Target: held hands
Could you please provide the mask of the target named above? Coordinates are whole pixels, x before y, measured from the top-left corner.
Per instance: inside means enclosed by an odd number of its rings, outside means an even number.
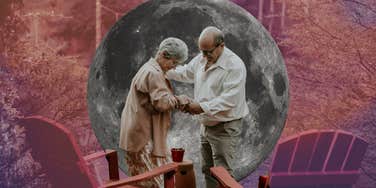
[[[185,95],[178,95],[180,96],[175,96],[176,100],[177,99],[179,106],[183,106],[188,104],[194,101],[189,97]]]
[[[193,102],[193,100],[187,96],[185,95],[181,95],[179,96],[175,96],[176,99],[178,103],[176,107],[178,109],[181,111],[186,112],[185,110],[184,110],[189,103]]]
[[[198,114],[200,114],[204,112],[199,104],[199,103],[194,102],[189,104],[188,104],[185,109],[185,112],[187,112],[193,115]]]
[[[178,102],[178,109],[186,113],[189,113],[193,115],[195,114],[199,114],[203,112],[203,111],[200,105],[192,100],[192,99],[185,95],[181,95],[179,96],[175,96]]]

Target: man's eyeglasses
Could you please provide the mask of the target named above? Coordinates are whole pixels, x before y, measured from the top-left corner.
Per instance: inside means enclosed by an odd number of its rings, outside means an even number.
[[[202,54],[205,55],[211,55],[217,47],[221,45],[221,43],[217,44],[213,49],[209,50],[201,50]]]

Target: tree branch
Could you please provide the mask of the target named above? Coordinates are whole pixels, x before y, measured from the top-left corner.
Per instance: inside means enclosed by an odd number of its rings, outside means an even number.
[[[360,5],[371,11],[376,14],[376,10],[374,10],[370,5],[354,0],[343,0],[341,1],[345,1],[357,4],[358,5]]]
[[[357,47],[356,52],[357,50],[357,55],[359,59],[359,62],[362,68],[368,72],[371,77],[375,76],[374,75],[374,73],[375,71],[370,70],[370,68],[363,62],[363,58],[361,54],[359,49]]]
[[[294,75],[288,75],[291,77],[295,77],[297,79],[301,79],[301,80],[309,82],[313,84],[314,85],[319,85],[327,87],[335,88],[340,90],[344,89],[336,85],[328,84],[324,84],[322,81],[310,79]]]
[[[342,41],[342,39],[337,37],[324,28],[313,20],[311,16],[310,16],[308,17],[307,17],[310,22],[321,30],[325,32],[327,34],[334,39],[336,39],[340,41]]]

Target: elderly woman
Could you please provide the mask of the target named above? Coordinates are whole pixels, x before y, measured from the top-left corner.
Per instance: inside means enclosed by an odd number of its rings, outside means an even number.
[[[160,46],[155,58],[152,58],[142,66],[133,78],[123,111],[122,110],[121,122],[120,141],[119,146],[126,151],[125,160],[128,166],[128,173],[132,176],[143,173],[168,162],[166,157],[167,149],[166,141],[168,128],[170,127],[171,110],[177,108],[180,102],[185,99],[174,96],[170,83],[165,77],[165,73],[169,70],[175,68],[177,64],[186,61],[188,56],[188,52],[187,45],[181,40],[177,38],[167,38],[161,42]],[[145,187],[161,187],[163,183],[161,176],[148,181],[142,182],[138,185]]]

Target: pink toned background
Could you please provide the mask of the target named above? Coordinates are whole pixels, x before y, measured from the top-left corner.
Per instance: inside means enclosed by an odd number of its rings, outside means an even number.
[[[89,66],[97,44],[116,20],[144,1],[140,0],[104,0],[100,1],[74,0],[67,1],[59,0],[2,0],[0,4],[0,132],[0,187],[45,187],[49,185],[49,181],[44,174],[43,166],[31,156],[31,149],[25,141],[25,129],[17,125],[18,118],[34,115],[40,115],[54,120],[62,124],[73,133],[83,154],[87,155],[99,150],[99,145],[91,129],[86,106],[86,86]],[[284,56],[290,83],[290,103],[287,123],[281,138],[312,129],[342,129],[364,138],[370,144],[362,163],[361,175],[355,187],[376,187],[376,140],[376,14],[376,0],[319,0],[315,1],[303,0],[234,0],[234,2],[246,9],[260,21],[276,40]],[[260,166],[258,170],[242,182],[246,187],[250,186],[255,187],[257,175],[266,174],[269,168],[271,159],[269,158]]]

